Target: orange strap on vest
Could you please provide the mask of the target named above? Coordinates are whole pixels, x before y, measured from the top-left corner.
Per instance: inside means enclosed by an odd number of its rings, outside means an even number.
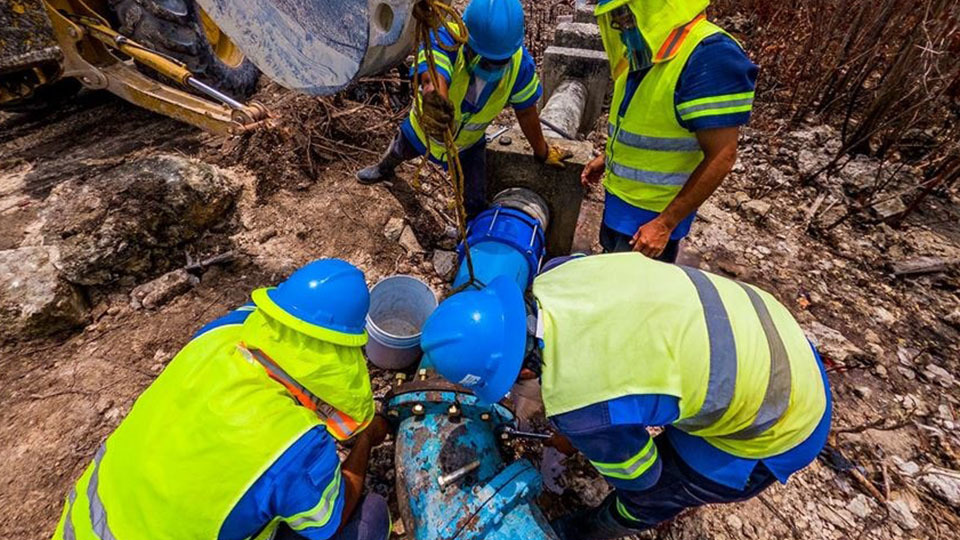
[[[706,18],[706,14],[702,13],[686,24],[673,30],[666,40],[663,43],[654,60],[656,62],[661,62],[666,59],[671,58],[679,49],[689,34],[691,28],[700,21]]]
[[[339,440],[347,440],[367,426],[362,426],[351,417],[333,407],[301,385],[266,354],[262,350],[249,348],[241,344],[237,348],[246,359],[259,363],[264,369],[269,377],[283,385],[301,405],[316,413],[324,422],[328,431]]]

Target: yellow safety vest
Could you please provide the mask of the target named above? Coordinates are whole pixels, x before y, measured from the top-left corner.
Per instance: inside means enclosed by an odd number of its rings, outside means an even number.
[[[535,278],[533,289],[543,319],[543,366],[542,393],[547,414],[552,416],[628,395],[661,394],[679,397],[680,417],[673,425],[735,456],[758,459],[780,454],[800,444],[813,432],[826,409],[826,396],[820,370],[804,333],[787,309],[769,294],[752,286],[693,269],[658,262],[635,253],[590,256],[570,261]]]
[[[615,71],[614,86],[606,151],[606,174],[604,184],[607,191],[636,207],[661,213],[676,196],[704,157],[695,134],[682,126],[676,116],[674,99],[676,87],[686,62],[697,46],[708,37],[724,31],[700,15],[681,27],[674,29],[657,52],[654,65],[645,76],[628,104],[623,116],[619,115],[626,92],[628,73],[623,67],[622,58],[611,56],[611,65]],[[619,37],[610,25],[610,15],[599,17],[605,45],[619,43]],[[622,50],[612,45],[608,45],[607,49]]]
[[[448,91],[448,98],[454,106],[455,116],[455,140],[457,148],[461,151],[471,147],[485,137],[485,132],[490,123],[501,113],[508,102],[517,79],[523,56],[523,48],[517,50],[506,69],[502,78],[482,109],[475,114],[463,113],[462,104],[470,85],[472,66],[467,63],[464,48],[460,47],[457,54],[455,65],[449,65],[449,61],[442,55],[436,53],[435,60],[451,73],[451,81]],[[425,146],[429,145],[430,156],[439,163],[446,163],[446,152],[444,143],[427,136],[419,124],[415,111],[419,110],[421,99],[418,93],[417,107],[411,108],[409,115],[410,122],[420,142]],[[425,54],[421,51],[417,62],[426,62]],[[475,55],[472,64],[479,62],[481,58]],[[451,33],[456,34],[456,29],[450,28]]]
[[[152,385],[138,398],[128,416],[102,446],[69,495],[54,540],[130,540],[151,539],[216,540],[226,518],[248,489],[288,448],[310,429],[324,424],[324,419],[302,403],[302,394],[318,399],[261,351],[243,346],[241,340],[257,334],[266,318],[255,310],[244,324],[218,327],[193,340],[175,357]],[[300,515],[284,517],[292,529],[321,525],[330,520],[340,488],[339,472],[316,506]],[[270,538],[280,521],[278,516],[257,537]]]

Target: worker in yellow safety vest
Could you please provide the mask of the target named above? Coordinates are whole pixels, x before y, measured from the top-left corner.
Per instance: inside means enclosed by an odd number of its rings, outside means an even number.
[[[184,540],[207,539],[230,540],[281,538],[386,540],[391,522],[385,500],[377,494],[362,495],[370,452],[387,434],[387,422],[376,414],[367,368],[360,348],[366,341],[365,320],[370,298],[362,272],[343,260],[321,259],[303,267],[276,288],[254,290],[252,302],[203,327],[134,403],[128,415],[97,450],[68,496],[54,540]],[[356,441],[342,465],[337,452],[337,442],[352,438]]]
[[[605,152],[586,166],[581,177],[585,187],[596,183],[604,176],[605,204],[600,240],[605,252],[638,251],[671,263],[676,261],[682,239],[688,234],[698,209],[715,191],[736,163],[740,128],[748,122],[753,104],[757,67],[750,61],[737,41],[704,16],[709,0],[600,0],[595,10],[605,50],[608,54],[614,85]]]
[[[489,404],[503,399],[517,379],[540,379],[544,411],[557,433],[551,443],[569,453],[579,450],[615,489],[600,506],[557,519],[552,525],[561,540],[604,540],[637,533],[670,519],[689,507],[746,500],[811,463],[826,443],[831,417],[831,398],[826,374],[818,355],[789,311],[768,293],[756,287],[691,268],[656,261],[636,252],[552,260],[535,280],[528,302],[510,277],[497,277],[481,290],[459,292],[442,303],[423,326],[422,342],[425,358],[442,376],[467,388]],[[662,433],[651,439],[647,427],[665,427]]]
[[[437,164],[447,167],[446,147],[443,142],[443,133],[448,128],[452,129],[464,174],[464,206],[469,219],[486,208],[486,175],[485,158],[487,129],[508,103],[513,107],[520,127],[531,146],[537,160],[549,166],[564,167],[563,161],[572,155],[570,151],[548,144],[542,133],[537,105],[543,91],[533,58],[524,46],[524,12],[519,0],[472,0],[464,11],[463,20],[468,32],[468,43],[457,47],[458,28],[445,26],[430,35],[438,80],[432,80],[428,70],[426,51],[420,50],[415,73],[415,83],[421,84],[421,102],[415,105],[386,153],[379,162],[358,172],[357,177],[361,183],[370,184],[393,178],[395,169],[400,163],[425,155]],[[415,113],[422,105],[422,115]]]

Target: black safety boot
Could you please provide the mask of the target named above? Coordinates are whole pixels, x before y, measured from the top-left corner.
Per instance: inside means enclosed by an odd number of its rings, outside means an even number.
[[[630,535],[637,535],[645,539],[656,539],[656,533],[652,530],[643,531],[622,525],[613,515],[613,506],[615,494],[611,494],[598,507],[584,510],[559,518],[551,522],[551,526],[560,540],[611,540]]]
[[[356,173],[356,178],[360,183],[368,185],[395,178],[395,170],[402,160],[393,153],[391,148],[378,163],[362,169]]]

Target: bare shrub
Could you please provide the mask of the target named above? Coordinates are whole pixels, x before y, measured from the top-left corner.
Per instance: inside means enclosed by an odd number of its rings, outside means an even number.
[[[960,175],[960,4],[953,0],[788,0],[774,3],[767,0],[718,0],[711,8],[723,23],[729,21],[763,69],[758,90],[761,105],[757,112],[761,122],[788,117],[792,126],[809,120],[829,123],[839,130],[843,144],[833,160],[804,181],[843,166],[847,154],[870,154],[884,161],[894,159],[910,162],[924,171],[924,182],[910,190],[921,193],[913,202],[921,199],[933,189],[942,189],[955,184]],[[883,186],[870,196],[879,197]]]

